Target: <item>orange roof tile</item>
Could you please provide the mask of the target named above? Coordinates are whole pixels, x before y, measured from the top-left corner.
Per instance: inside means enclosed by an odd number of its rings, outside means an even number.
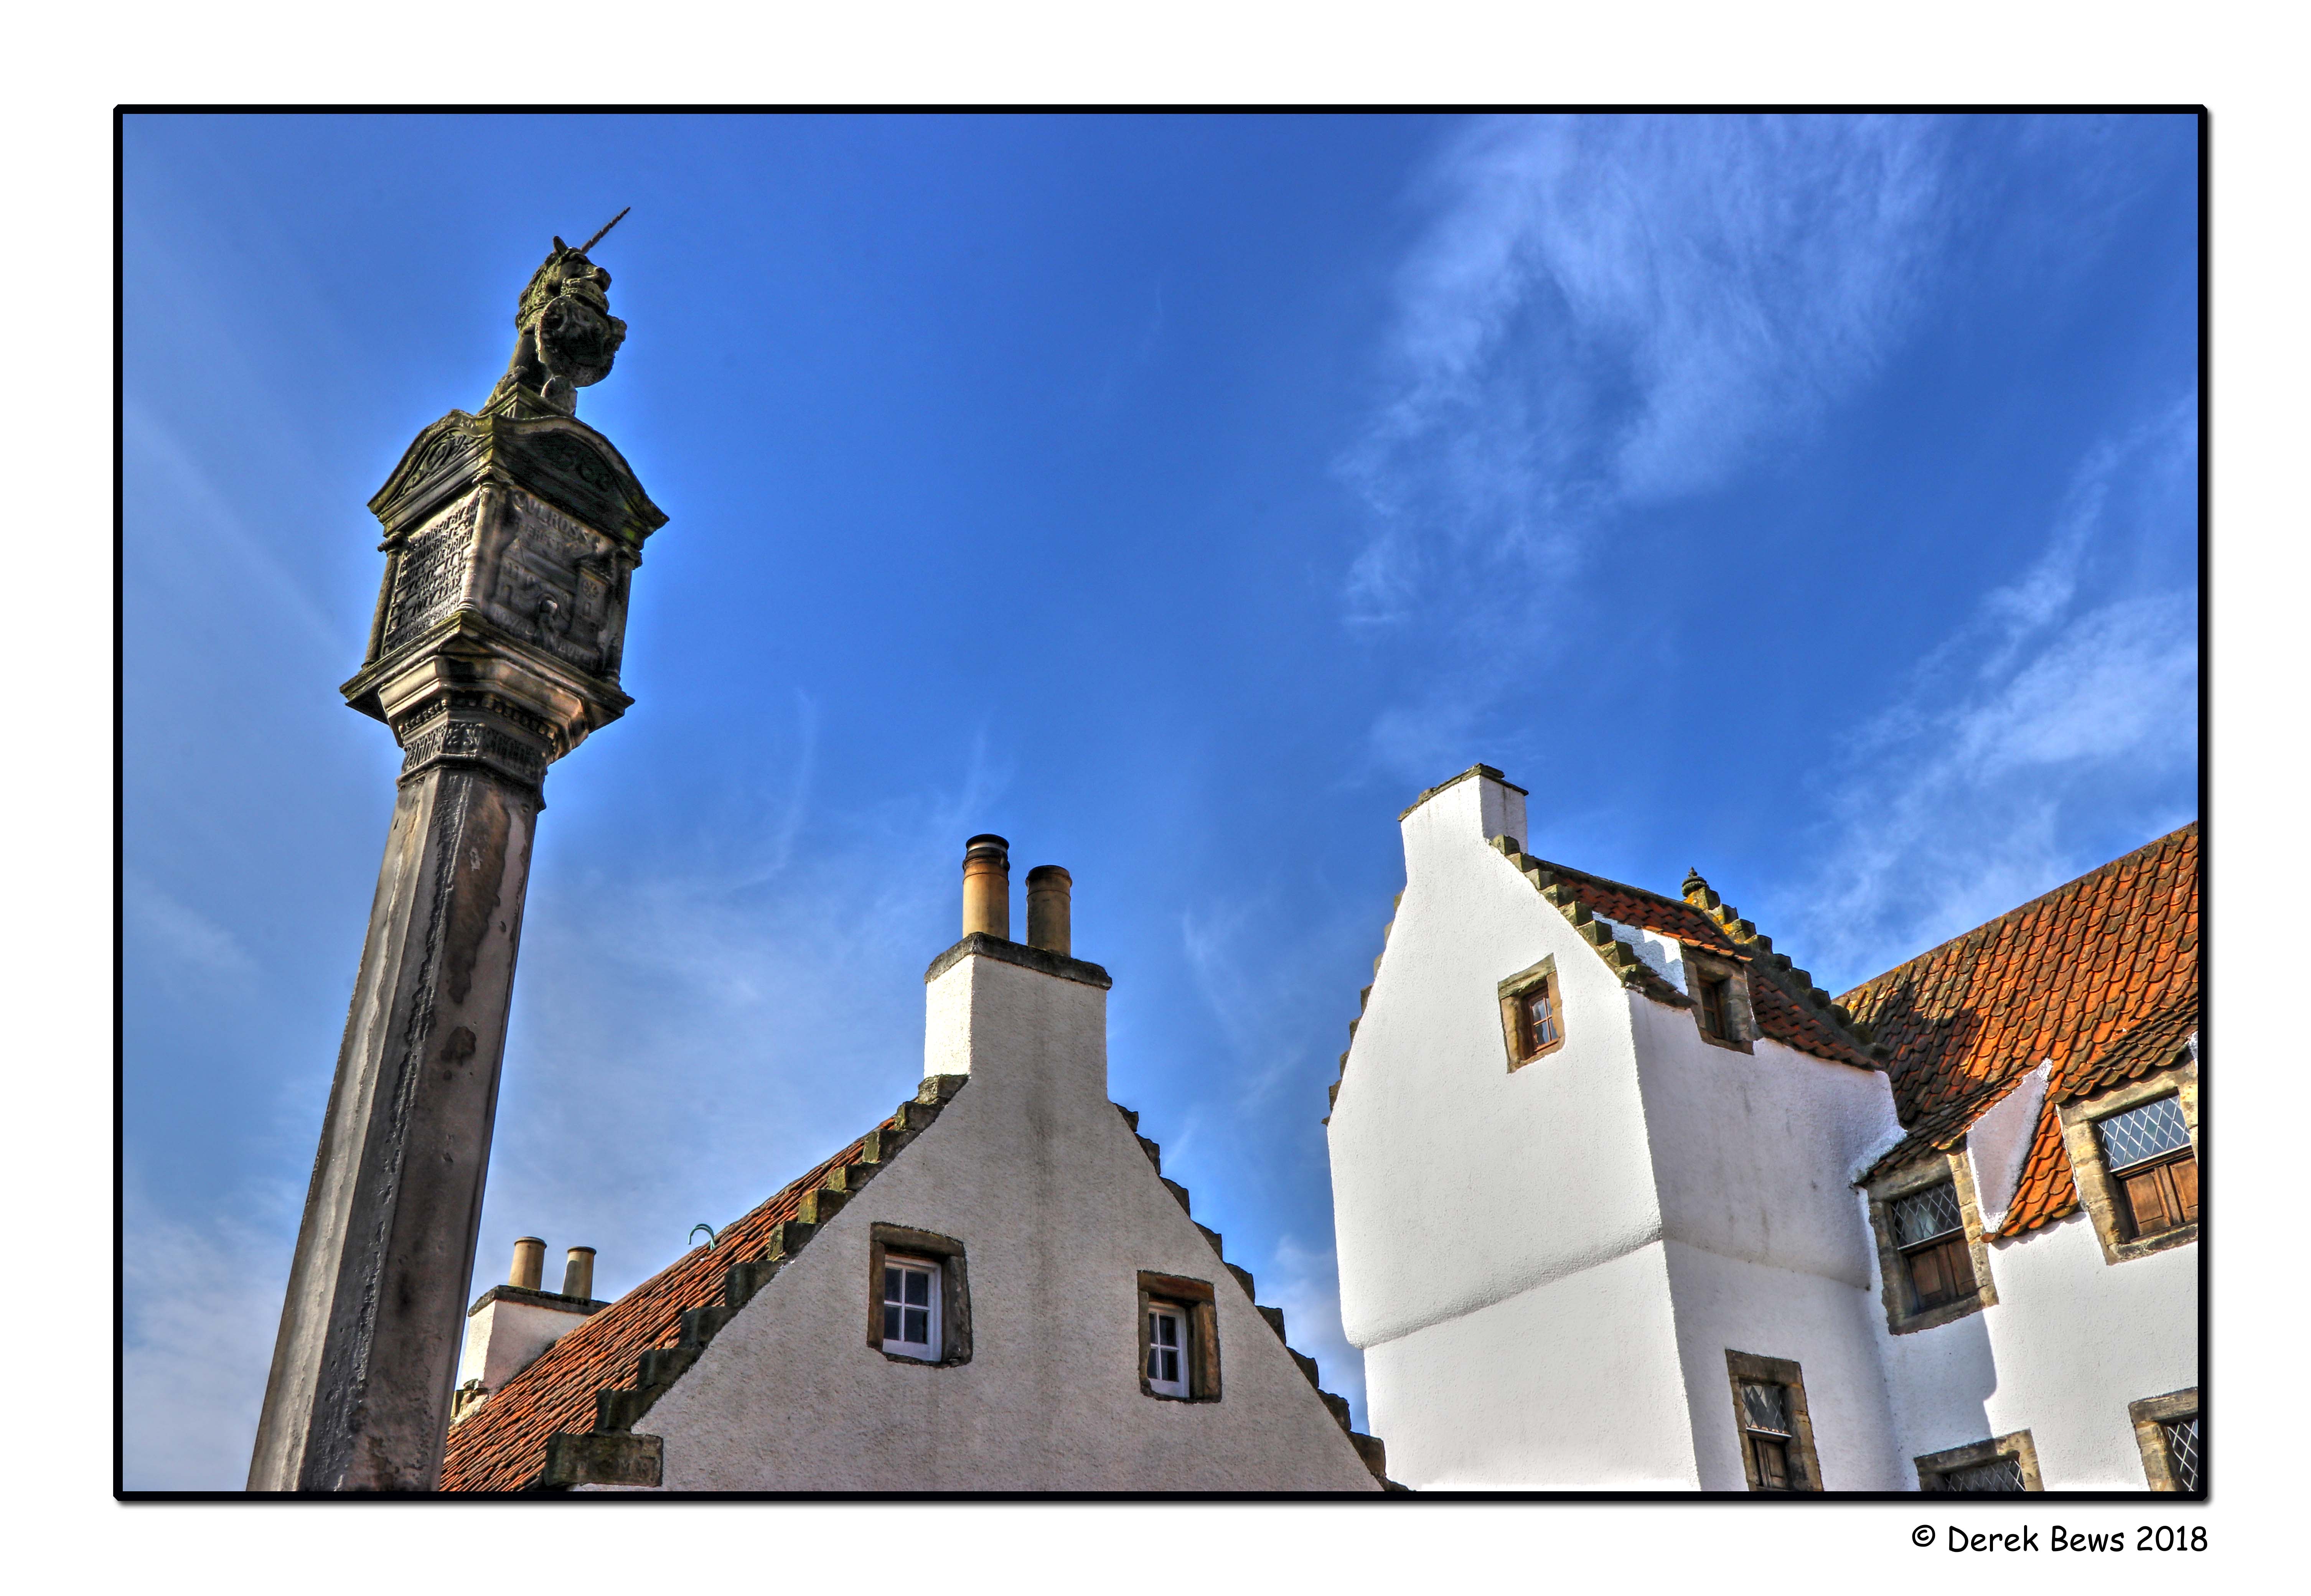
[[[1741,941],[1696,903],[1607,879],[1546,860],[1531,859],[1596,916],[1709,950],[1748,967],[1753,1011],[1761,1033],[1809,1054],[1862,1068],[1878,1068],[1859,1038],[1814,1004],[1810,981],[1788,967],[1787,958],[1769,953],[1770,938]],[[1719,913],[1733,919],[1746,938],[1751,929],[1731,910],[1720,907]],[[1714,893],[1706,901],[1717,904]]]
[[[684,1312],[721,1303],[724,1278],[732,1263],[761,1255],[774,1225],[795,1218],[803,1195],[824,1183],[835,1169],[859,1161],[868,1139],[864,1136],[784,1188],[720,1233],[713,1246],[692,1251],[561,1338],[528,1368],[504,1383],[478,1410],[451,1427],[440,1488],[446,1492],[512,1492],[528,1487],[544,1468],[548,1440],[558,1432],[586,1432],[594,1428],[597,1390],[637,1385],[641,1354],[677,1344]],[[894,1129],[895,1115],[876,1129]]]
[[[2001,1234],[2019,1234],[2071,1211],[2077,1200],[2054,1112],[2058,1103],[2172,1062],[2198,1023],[2198,972],[2195,959],[2200,830],[2194,822],[1855,988],[1840,1000],[1891,1054],[1888,1068],[1901,1122],[1910,1132],[1862,1177],[1931,1147],[1948,1148],[2021,1075],[2045,1060],[2053,1063],[2046,1103]]]

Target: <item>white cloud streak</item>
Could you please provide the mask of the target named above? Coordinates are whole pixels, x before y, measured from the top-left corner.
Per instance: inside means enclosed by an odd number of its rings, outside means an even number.
[[[2198,758],[2196,591],[2186,586],[2141,585],[2129,580],[2136,545],[2195,528],[2197,406],[2185,400],[2129,435],[2095,449],[2081,465],[2041,555],[2019,579],[1985,597],[1973,615],[1914,670],[1891,706],[1849,737],[1825,774],[1829,818],[1818,873],[1795,885],[1773,917],[1836,988],[1870,976],[2102,863],[2111,825],[2132,827],[2130,847],[2183,823],[2195,809],[2174,794]],[[2103,823],[2081,825],[2082,810]]]
[[[291,1243],[235,1218],[214,1216],[196,1223],[161,1210],[142,1197],[132,1180],[124,1213],[122,1394],[124,1482],[129,1489],[242,1489],[246,1481],[290,1258]]]
[[[1916,118],[1501,118],[1475,124],[1434,166],[1424,196],[1436,218],[1401,275],[1385,405],[1341,472],[1376,513],[1378,530],[1352,566],[1346,599],[1353,622],[1400,622],[1433,597],[1466,608],[1475,580],[1487,572],[1563,573],[1610,513],[1717,485],[1761,444],[1802,430],[1877,366],[1906,329],[1949,214],[1945,126]]]

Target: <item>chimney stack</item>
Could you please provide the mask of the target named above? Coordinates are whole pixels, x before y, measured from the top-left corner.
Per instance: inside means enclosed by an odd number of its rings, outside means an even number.
[[[512,1264],[508,1281],[510,1285],[522,1289],[535,1291],[541,1289],[545,1246],[544,1239],[526,1236],[517,1240],[514,1245]]]
[[[590,1247],[574,1246],[568,1249],[562,1295],[584,1300],[591,1300],[596,1250]]]
[[[1008,941],[1010,930],[1007,842],[1002,836],[981,833],[968,840],[964,863],[963,934],[982,933]]]
[[[1026,876],[1027,941],[1030,946],[1062,955],[1071,955],[1071,876],[1063,867],[1048,865],[1033,868]]]

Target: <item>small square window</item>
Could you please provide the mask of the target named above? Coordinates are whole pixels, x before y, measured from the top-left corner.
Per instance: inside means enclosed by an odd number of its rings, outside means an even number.
[[[1552,978],[1544,977],[1539,983],[1518,998],[1518,1010],[1522,1056],[1531,1058],[1552,1046],[1560,1039]]]
[[[2195,1138],[2199,1066],[2195,1047],[2178,1043],[2169,1063],[2090,1096],[2064,1099],[2055,1111],[2080,1203],[2090,1217],[2106,1264],[2117,1265],[2197,1242],[2200,1231],[2200,1168]]]
[[[1513,1071],[1563,1046],[1565,1036],[1562,994],[1555,976],[1553,957],[1549,957],[1496,984],[1509,1070]]]
[[[1217,1312],[1209,1282],[1144,1271],[1138,1271],[1138,1378],[1142,1391],[1152,1397],[1187,1401],[1217,1401],[1220,1396],[1220,1366]]]
[[[883,1351],[936,1363],[941,1356],[940,1317],[940,1266],[935,1261],[885,1253],[883,1272]]]
[[[1190,1351],[1188,1312],[1177,1304],[1150,1303],[1147,1322],[1147,1376],[1149,1389],[1156,1393],[1185,1400],[1190,1394],[1189,1376]]]
[[[946,1366],[972,1361],[971,1298],[963,1243],[951,1236],[877,1222],[869,1227],[867,1344],[894,1361]]]

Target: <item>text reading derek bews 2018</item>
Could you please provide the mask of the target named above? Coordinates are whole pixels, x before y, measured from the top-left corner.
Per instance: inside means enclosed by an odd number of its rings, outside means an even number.
[[[2205,1525],[2137,1525],[2131,1529],[2080,1530],[2059,1524],[2047,1527],[2028,1526],[2012,1531],[1977,1531],[1949,1524],[1938,1532],[1935,1525],[1920,1524],[1910,1533],[1913,1545],[1923,1549],[1940,1544],[1950,1553],[2038,1552],[2104,1554],[2202,1552],[2210,1548]]]

